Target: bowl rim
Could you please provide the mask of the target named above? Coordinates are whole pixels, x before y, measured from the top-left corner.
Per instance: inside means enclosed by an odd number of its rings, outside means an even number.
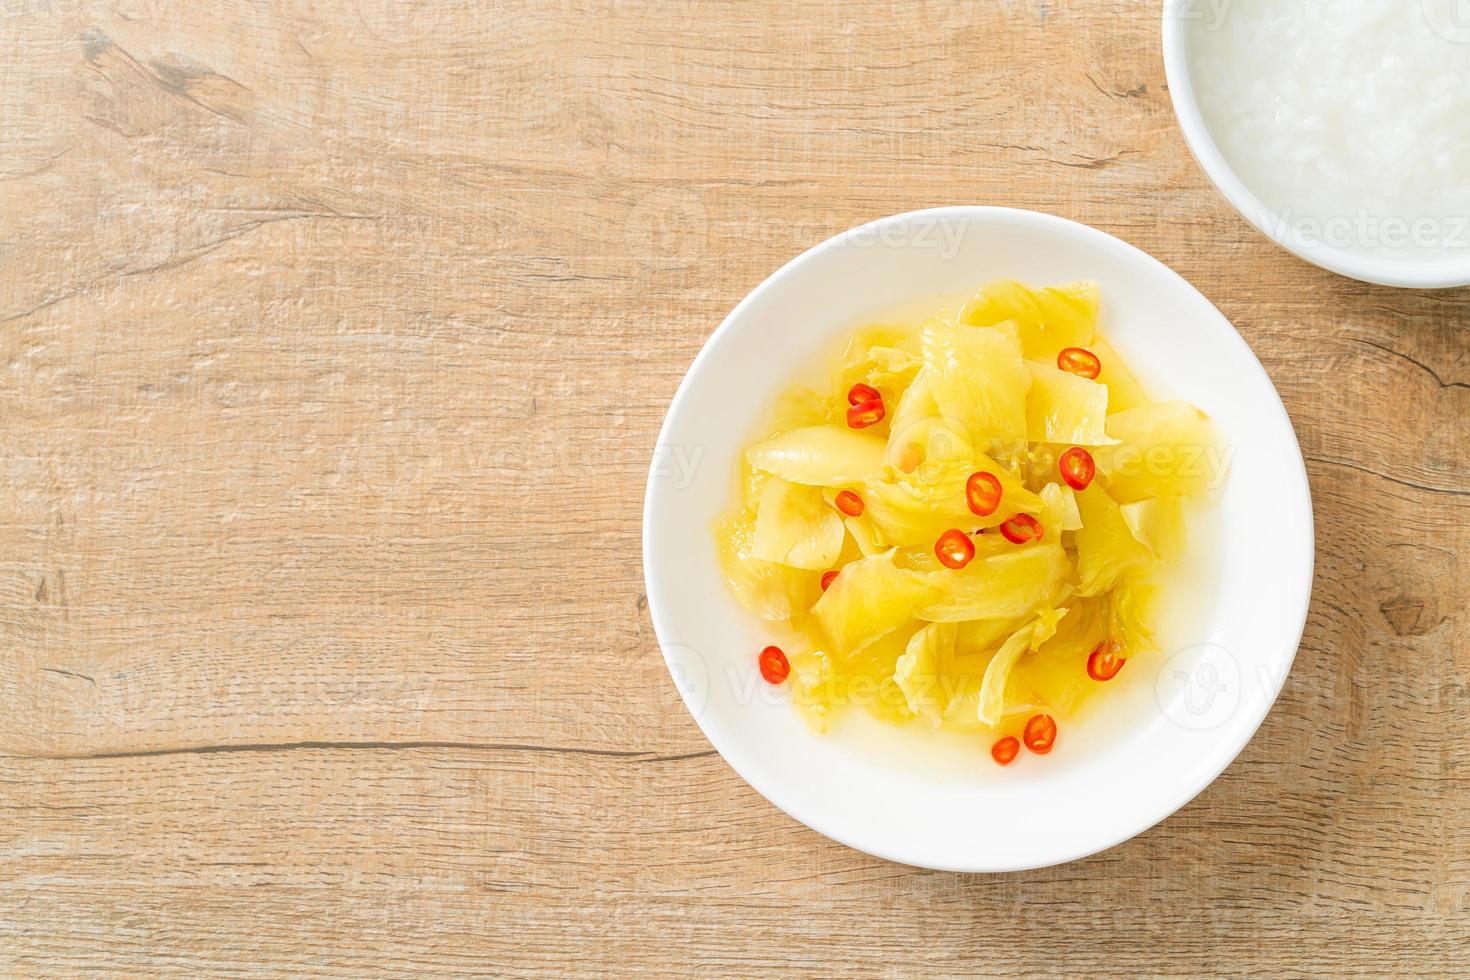
[[[1315,581],[1315,519],[1305,461],[1284,403],[1253,350],[1219,309],[1181,275],[1150,254],[1098,228],[1045,212],[991,205],[952,205],[905,212],[870,220],[831,237],[797,255],[766,277],[730,311],[701,347],[678,386],[661,424],[649,469],[642,512],[641,550],[648,611],[665,665],[687,711],[721,759],[769,803],[803,825],[839,843],[878,858],[910,866],[959,873],[1003,873],[1049,867],[1085,858],[1131,840],[1167,819],[1206,789],[1233,763],[1255,735],[1279,697],[1294,664],[1306,626]],[[1111,249],[1164,274],[1194,294],[1214,312],[1228,342],[1238,347],[1266,378],[1273,399],[1264,409],[1275,414],[1290,436],[1295,452],[1286,464],[1297,482],[1304,508],[1302,565],[1290,581],[1300,583],[1300,599],[1281,666],[1266,682],[1269,688],[1254,717],[1242,714],[1232,726],[1218,730],[1233,734],[1212,751],[1213,762],[1198,779],[1181,785],[1164,810],[1147,816],[1131,830],[1104,840],[1062,850],[1043,861],[1024,861],[980,867],[970,863],[921,860],[883,842],[856,839],[814,814],[800,813],[783,801],[776,787],[736,759],[741,754],[717,737],[678,679],[680,669],[672,654],[678,647],[670,617],[655,597],[661,590],[651,557],[660,487],[659,456],[674,420],[706,362],[713,359],[736,321],[763,293],[830,250],[843,247],[853,236],[873,234],[892,224],[945,219],[975,220],[1027,225],[1081,237],[1102,248]]]
[[[1286,251],[1311,264],[1343,276],[1371,284],[1401,288],[1440,289],[1470,285],[1470,257],[1419,262],[1394,261],[1362,255],[1318,241],[1300,241],[1280,232],[1285,223],[1239,178],[1214,141],[1199,107],[1190,72],[1186,28],[1192,12],[1192,0],[1163,0],[1162,41],[1166,81],[1175,115],[1191,154],[1212,184],[1251,226]]]

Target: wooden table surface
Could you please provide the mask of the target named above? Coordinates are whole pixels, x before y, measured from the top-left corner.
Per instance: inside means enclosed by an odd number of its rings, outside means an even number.
[[[1278,252],[1233,213],[1192,162],[1172,116],[1161,62],[1157,4],[1140,0],[841,1],[535,0],[487,4],[401,0],[0,0],[0,638],[0,974],[300,974],[614,972],[745,974],[1372,972],[1431,975],[1462,971],[1470,932],[1470,576],[1460,558],[1470,543],[1470,292],[1397,292],[1336,278]],[[641,594],[640,502],[655,432],[684,369],[722,316],[767,273],[807,246],[872,217],[926,206],[979,202],[1042,209],[1092,224],[1163,258],[1217,304],[1252,345],[1286,401],[1308,461],[1317,520],[1317,580],[1306,635],[1282,698],[1238,762],[1184,810],[1136,839],[1085,861],[1029,873],[972,877],[905,869],[831,843],[768,805],[713,753],[668,682]]]

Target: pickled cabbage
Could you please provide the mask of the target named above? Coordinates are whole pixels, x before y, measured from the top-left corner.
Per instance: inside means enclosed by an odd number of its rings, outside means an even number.
[[[904,694],[909,711],[937,726],[948,701],[942,686],[942,662],[952,657],[957,629],[953,624],[931,623],[916,632],[907,643],[905,652],[896,662],[893,678]]]
[[[923,573],[899,568],[894,562],[894,551],[889,551],[852,562],[844,566],[829,588],[811,608],[838,653],[855,652],[916,618],[915,608],[932,600],[941,588]]]
[[[791,482],[819,486],[850,486],[876,475],[883,465],[884,442],[876,437],[833,425],[822,425],[794,429],[751,447],[745,456],[751,466]]]
[[[1007,280],[987,287],[952,317],[871,327],[855,335],[830,365],[831,390],[793,387],[774,402],[761,435],[741,459],[737,506],[714,527],[721,569],[734,597],[791,647],[788,695],[816,730],[825,731],[843,711],[858,708],[884,721],[976,734],[1015,732],[1025,716],[1040,710],[1066,719],[1106,684],[1088,674],[1088,657],[1104,643],[1116,644],[1125,660],[1154,652],[1152,625],[1169,576],[1162,573],[1187,550],[1186,514],[1223,479],[1227,457],[1216,425],[1186,402],[1154,403],[1098,331],[1098,290],[1089,282],[1036,290]],[[886,417],[864,429],[849,426],[848,390],[858,384],[878,391]],[[1060,370],[1057,355],[1065,347],[1089,348],[1103,365],[1096,380]],[[1092,455],[1096,472],[1060,472],[1056,461],[1072,446]],[[965,552],[936,551],[936,540],[950,530]],[[972,501],[966,489],[977,472],[993,477]]]
[[[1118,441],[1108,435],[1105,428],[1109,391],[1105,385],[1060,370],[1054,366],[1027,362],[1033,379],[1026,401],[1026,422],[1033,441],[1089,447],[1114,444]]]
[[[835,562],[840,553],[846,528],[839,512],[827,504],[820,488],[790,483],[779,478],[773,477],[766,481],[759,500],[751,551],[756,558],[801,569],[826,569]]]
[[[766,620],[788,620],[812,606],[821,591],[817,573],[754,557],[755,518],[748,510],[725,518],[717,524],[716,535],[720,559],[727,583],[737,599],[745,608]]]
[[[924,363],[938,415],[956,424],[978,450],[1027,442],[1027,419],[1025,395],[1032,381],[1015,338],[1002,330],[970,328],[960,325],[931,325],[922,332]]]
[[[1027,359],[1054,364],[1058,353],[1068,347],[1088,347],[1094,338],[1099,302],[1096,283],[1084,282],[1033,290],[1014,281],[1000,281],[984,288],[961,312],[961,322],[979,326],[989,326],[1005,322],[1014,323]]]
[[[1213,422],[1195,407],[1181,401],[1143,406],[1113,415],[1107,419],[1107,433],[1119,443],[1098,454],[1097,464],[1108,476],[1109,491],[1121,504],[1161,496],[1197,496],[1217,485],[1224,478],[1226,465],[1220,436]]]

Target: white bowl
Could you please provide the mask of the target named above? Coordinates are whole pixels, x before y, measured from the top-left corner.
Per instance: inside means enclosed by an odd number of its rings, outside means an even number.
[[[1298,235],[1290,222],[1281,220],[1236,174],[1214,141],[1198,105],[1189,64],[1189,48],[1186,35],[1189,22],[1204,15],[1204,5],[1190,0],[1165,0],[1163,18],[1163,43],[1166,78],[1173,106],[1188,147],[1208,178],[1245,220],[1285,250],[1318,267],[1364,282],[1405,288],[1448,288],[1470,284],[1470,259],[1425,259],[1420,261],[1373,256],[1330,245],[1319,238]]]
[[[885,218],[830,239],[783,266],[740,303],[704,346],[675,395],[658,441],[644,504],[644,563],[650,614],[674,681],[697,723],[729,764],[772,803],[829,837],[882,858],[941,870],[1000,871],[1044,866],[1081,857],[1133,837],[1194,797],[1232,761],[1264,718],[1290,668],[1305,620],[1313,569],[1312,511],[1301,454],[1280,399],[1252,352],[1222,315],[1182,278],[1143,252],[1100,231],[1053,216],[1004,208],[950,207]],[[895,304],[954,294],[1005,276],[1036,284],[1091,278],[1101,283],[1103,332],[1147,386],[1191,400],[1220,422],[1234,454],[1218,501],[1217,584],[1182,646],[1130,664],[1089,721],[1064,727],[1052,754],[998,768],[981,736],[965,743],[959,765],[953,744],[884,725],[820,735],[810,732],[780,689],[759,682],[754,655],[772,636],[768,626],[735,605],[721,578],[710,525],[734,500],[738,459],[766,408],[800,366],[827,351],[864,316]]]

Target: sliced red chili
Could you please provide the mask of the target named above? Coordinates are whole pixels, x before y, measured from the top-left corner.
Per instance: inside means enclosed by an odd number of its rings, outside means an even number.
[[[995,762],[1002,766],[1010,764],[1018,756],[1020,749],[1020,741],[1013,736],[1006,736],[993,743],[991,750],[991,754]]]
[[[847,421],[850,428],[860,429],[869,427],[881,421],[885,415],[885,407],[881,397],[857,403],[847,409]]]
[[[1057,360],[1058,369],[1089,379],[1095,379],[1099,376],[1101,369],[1100,359],[1092,352],[1084,348],[1076,347],[1068,347],[1059,352]]]
[[[839,570],[831,570],[826,572],[821,576],[820,585],[823,592],[828,589],[839,574]]]
[[[1072,447],[1065,451],[1058,460],[1058,467],[1062,477],[1069,486],[1078,491],[1084,490],[1093,480],[1096,470],[1095,461],[1088,451],[1080,447]]]
[[[950,529],[941,534],[936,542],[935,551],[938,560],[947,567],[956,570],[964,568],[975,557],[975,546],[969,536],[959,529]]]
[[[849,389],[847,396],[848,404],[852,407],[863,402],[881,399],[881,393],[873,387],[863,383],[856,383]]]
[[[1116,641],[1110,640],[1099,644],[1091,653],[1087,661],[1087,673],[1095,681],[1106,681],[1115,677],[1125,664],[1126,658],[1121,655],[1121,645]]]
[[[1010,518],[999,526],[1000,531],[1005,538],[1012,543],[1021,544],[1033,540],[1041,540],[1044,534],[1044,529],[1039,520],[1029,514],[1019,513]]]
[[[855,517],[859,516],[865,511],[865,505],[861,497],[849,490],[843,490],[836,493],[835,504],[840,511],[848,516]]]
[[[778,647],[773,645],[765,647],[760,653],[758,660],[759,668],[763,678],[772,685],[779,685],[787,678],[790,672],[790,665],[785,653]]]
[[[971,474],[966,483],[966,498],[969,509],[978,516],[987,516],[992,514],[998,509],[1003,493],[1003,489],[999,478],[991,473],[982,471]]]
[[[1038,714],[1028,719],[1023,732],[1023,740],[1027,748],[1037,754],[1045,754],[1052,750],[1057,734],[1057,727],[1053,718],[1045,714]]]

